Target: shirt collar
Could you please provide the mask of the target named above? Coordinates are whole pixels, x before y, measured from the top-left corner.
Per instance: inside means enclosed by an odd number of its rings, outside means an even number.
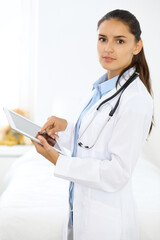
[[[100,94],[102,96],[108,92],[115,88],[117,80],[119,76],[119,75],[116,76],[108,80],[108,73],[106,73],[100,77],[93,85],[93,89],[92,90],[96,89]],[[120,81],[124,78],[133,70],[135,69],[133,67],[131,68],[124,73],[120,79]]]

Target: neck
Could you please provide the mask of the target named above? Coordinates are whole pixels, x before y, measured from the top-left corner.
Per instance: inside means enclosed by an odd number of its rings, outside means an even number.
[[[120,71],[114,71],[108,70],[108,80],[120,74]]]

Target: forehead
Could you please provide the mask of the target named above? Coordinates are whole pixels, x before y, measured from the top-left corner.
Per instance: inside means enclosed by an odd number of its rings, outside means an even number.
[[[130,35],[134,36],[130,33],[128,26],[122,22],[114,19],[108,19],[110,20],[106,20],[101,23],[98,29],[98,34],[102,34],[108,36],[118,36],[122,35],[127,36],[132,36]]]

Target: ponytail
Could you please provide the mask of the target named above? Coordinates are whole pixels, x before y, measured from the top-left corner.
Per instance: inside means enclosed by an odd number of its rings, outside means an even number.
[[[118,84],[122,75],[124,74],[124,72],[133,67],[135,67],[137,73],[138,71],[141,82],[142,81],[145,86],[152,97],[153,97],[153,94],[151,86],[150,75],[148,65],[145,57],[143,47],[139,53],[139,54],[133,56],[133,58],[131,64],[124,69],[123,70],[120,74],[118,78],[116,84],[116,88]],[[150,135],[152,128],[154,124],[154,116],[152,116],[152,120],[149,132],[149,136]]]
[[[111,19],[115,19],[122,22],[126,25],[127,25],[130,31],[135,37],[135,41],[138,42],[141,38],[140,39],[141,31],[140,25],[139,23],[135,16],[128,11],[124,10],[120,10],[118,9],[108,13],[103,17],[99,21],[97,26],[97,30],[103,21]],[[116,84],[116,88],[118,84],[122,75],[124,74],[124,72],[132,67],[134,67],[139,74],[141,80],[145,86],[152,97],[153,97],[153,94],[151,86],[150,74],[147,62],[145,56],[143,46],[141,50],[137,55],[135,55],[133,56],[131,64],[124,69],[123,70],[120,74],[118,78]],[[154,124],[154,116],[152,116],[152,120],[149,132],[150,135],[153,126]]]

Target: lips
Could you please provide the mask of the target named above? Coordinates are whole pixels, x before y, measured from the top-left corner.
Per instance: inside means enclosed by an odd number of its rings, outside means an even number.
[[[115,60],[115,58],[113,58],[105,56],[105,57],[102,58],[107,62],[111,62]]]

